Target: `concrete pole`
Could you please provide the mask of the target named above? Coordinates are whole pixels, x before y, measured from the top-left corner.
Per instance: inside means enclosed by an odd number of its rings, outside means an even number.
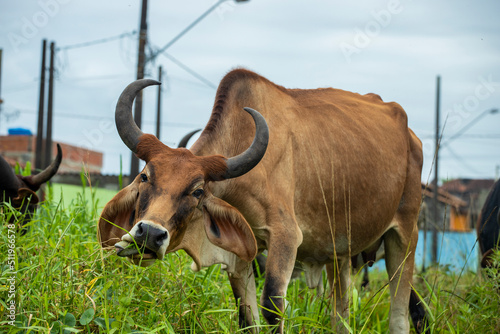
[[[45,150],[44,169],[51,163],[52,157],[52,134],[53,112],[53,107],[54,85],[54,72],[55,46],[55,42],[51,42],[50,47],[50,57],[49,78],[48,95],[47,114],[46,135],[45,146]]]
[[[438,250],[437,246],[438,242],[438,225],[440,221],[438,205],[438,185],[439,157],[440,123],[440,77],[438,75],[436,85],[436,116],[435,139],[435,163],[433,187],[433,191],[434,195],[433,200],[433,213],[434,221],[432,225],[432,263],[435,264],[437,263],[437,254]]]
[[[36,169],[41,170],[45,167],[43,162],[44,158],[43,154],[44,136],[44,107],[45,85],[46,55],[46,51],[47,41],[44,39],[42,42],[42,56],[41,65],[40,84],[38,114],[38,118],[36,143],[35,166]]]
[[[161,85],[158,85],[157,107],[156,127],[156,137],[160,140],[161,120]],[[159,66],[158,71],[158,81],[161,82],[162,80],[162,66]]]
[[[145,61],[145,48],[147,40],[147,10],[148,0],[142,0],[142,5],[140,26],[139,43],[138,57],[137,74],[137,79],[144,79]],[[137,96],[135,100],[135,106],[134,119],[139,128],[141,127],[142,119],[142,90]],[[139,173],[139,162],[137,158],[133,152],[131,155],[130,182],[134,181],[135,176]]]

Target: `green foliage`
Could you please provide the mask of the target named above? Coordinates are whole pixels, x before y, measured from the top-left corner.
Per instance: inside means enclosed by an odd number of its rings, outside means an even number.
[[[95,313],[94,309],[92,308],[88,308],[90,309],[85,310],[82,314],[79,321],[81,325],[87,325],[93,320]]]
[[[15,170],[15,174],[18,175],[27,176],[31,175],[31,163],[29,160],[26,164],[24,170],[17,162],[14,168]]]
[[[75,192],[73,188],[54,186],[48,193],[48,200],[41,204],[26,236],[16,235],[15,275],[7,264],[8,220],[19,215],[9,204],[1,208],[0,245],[0,333],[238,333],[238,309],[225,273],[218,264],[196,273],[190,270],[191,259],[183,252],[168,255],[164,260],[148,268],[138,267],[108,251],[103,251],[96,240],[96,225],[101,208],[108,200],[109,194],[86,186]],[[456,273],[438,268],[432,268],[415,277],[415,287],[424,299],[432,333],[500,333],[500,273],[498,266],[480,275],[472,272]],[[349,318],[342,321],[350,333],[387,333],[390,306],[386,272],[370,270],[370,288],[360,289],[361,275],[353,275],[349,294],[351,298],[351,312]],[[320,296],[307,288],[304,277],[291,282],[287,292],[286,308],[282,314],[286,333],[332,333],[330,322],[331,303],[328,289]],[[8,277],[16,276],[16,317],[13,326],[8,322]],[[272,331],[260,318],[261,331],[265,333]],[[260,295],[264,279],[259,277],[256,282]]]

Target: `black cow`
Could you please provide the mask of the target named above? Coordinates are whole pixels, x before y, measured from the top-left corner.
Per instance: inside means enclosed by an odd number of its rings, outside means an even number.
[[[482,256],[481,265],[482,268],[491,267],[492,265],[491,256],[494,249],[499,249],[499,245],[500,239],[499,240],[500,222],[500,180],[497,180],[490,191],[482,209],[476,225],[478,239]]]
[[[50,180],[57,172],[62,160],[62,150],[58,143],[57,148],[58,152],[56,157],[52,163],[44,170],[38,174],[34,175],[26,176],[15,175],[14,171],[4,158],[0,157],[0,195],[1,203],[9,203],[15,208],[24,214],[24,218],[21,222],[22,227],[32,219],[36,206],[39,201],[36,191],[38,191],[42,184]],[[23,234],[27,233],[24,227],[21,232]]]

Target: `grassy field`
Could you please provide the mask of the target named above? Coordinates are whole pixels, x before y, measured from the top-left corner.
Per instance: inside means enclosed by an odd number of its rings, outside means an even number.
[[[89,210],[95,205],[97,210],[101,211],[109,200],[113,198],[117,191],[101,188],[91,188],[87,186],[84,188],[81,186],[61,184],[53,184],[51,192],[51,201],[57,203],[61,202],[62,205],[71,206],[72,201],[76,203],[86,202]]]
[[[27,234],[22,236],[6,223],[15,212],[7,206],[2,208],[0,232],[1,275],[0,290],[0,333],[239,333],[237,308],[225,272],[216,265],[196,273],[190,270],[191,259],[184,253],[169,254],[166,259],[146,269],[135,266],[111,252],[102,251],[96,239],[96,221],[103,206],[115,193],[111,191],[56,185],[49,192],[47,201],[42,204]],[[498,270],[490,271],[491,278],[479,276],[471,272],[452,272],[444,268],[433,268],[415,277],[415,287],[424,298],[430,319],[431,333],[500,333],[500,274]],[[370,288],[360,289],[360,277],[354,276],[350,292],[352,300],[351,315],[345,323],[351,333],[388,333],[389,298],[386,272],[370,271]],[[330,304],[327,291],[319,297],[307,288],[303,276],[290,284],[287,294],[287,306],[284,313],[286,333],[330,333]],[[9,254],[10,239],[15,239],[14,258]],[[9,317],[13,304],[15,309],[15,321]],[[262,290],[263,278],[257,280],[258,291]],[[262,332],[270,332],[269,328],[263,327]]]

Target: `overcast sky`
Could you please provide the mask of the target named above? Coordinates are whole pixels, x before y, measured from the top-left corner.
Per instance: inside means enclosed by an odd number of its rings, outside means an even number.
[[[429,179],[433,157],[437,74],[442,77],[441,124],[447,121],[443,134],[444,147],[440,151],[440,178],[495,178],[500,164],[500,113],[492,114],[487,111],[500,107],[500,6],[499,0],[471,1],[315,1],[252,0],[244,3],[224,2],[167,50],[168,56],[162,55],[147,65],[147,77],[157,78],[158,66],[162,65],[166,76],[163,81],[163,117],[160,140],[169,145],[176,145],[185,133],[204,126],[209,118],[217,84],[231,68],[242,66],[255,71],[276,83],[291,88],[334,87],[361,93],[377,92],[385,101],[395,101],[402,105],[409,117],[409,125],[424,142],[424,167],[422,180]],[[141,1],[121,0],[96,1],[92,0],[32,0],[26,1],[3,1],[0,5],[0,47],[3,51],[1,96],[4,100],[0,122],[0,134],[6,134],[9,127],[25,127],[36,133],[42,38],[54,41],[59,49],[56,57],[57,75],[55,90],[53,140],[88,147],[104,153],[104,173],[118,174],[121,154],[125,173],[129,170],[130,153],[117,134],[113,120],[116,101],[123,88],[135,78],[138,31]],[[163,46],[217,1],[170,1],[150,0],[148,15],[148,53]],[[148,88],[146,92],[142,128],[144,132],[155,132],[156,88]],[[126,37],[75,49],[68,46],[122,35]],[[205,79],[200,80],[179,66],[179,62]]]

